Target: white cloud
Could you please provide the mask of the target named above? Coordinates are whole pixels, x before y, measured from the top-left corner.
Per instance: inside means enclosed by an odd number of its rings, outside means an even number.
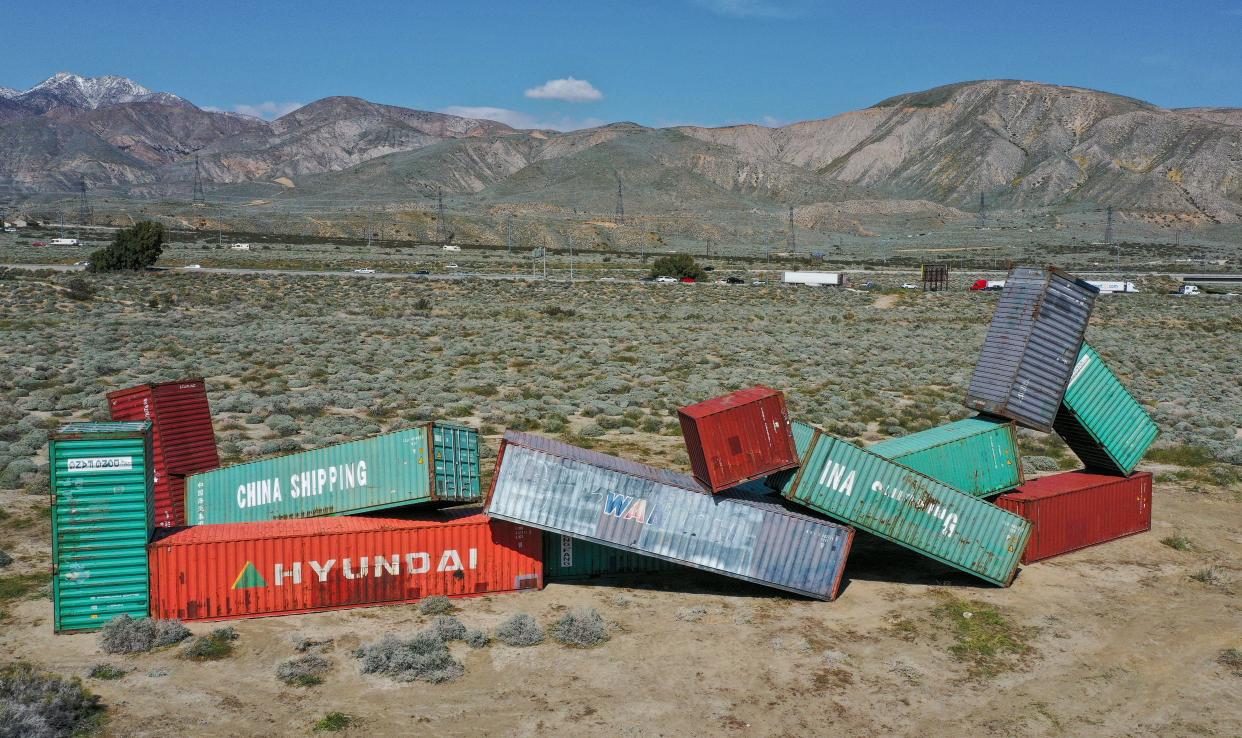
[[[763,115],[760,121],[762,125],[771,128],[779,128],[788,125],[788,121],[783,120],[771,115]]]
[[[597,118],[588,118],[578,119],[558,114],[547,117],[537,117],[528,113],[503,108],[487,106],[449,106],[439,111],[445,114],[463,117],[496,121],[517,129],[548,129],[566,131],[601,126],[605,122]]]
[[[694,0],[695,4],[717,14],[738,18],[752,17],[757,18],[786,19],[797,17],[801,13],[779,1],[767,0]]]
[[[550,80],[539,86],[526,90],[524,94],[527,98],[560,100],[568,102],[586,102],[597,101],[603,98],[603,94],[588,81],[575,79],[571,76],[566,78]]]
[[[255,104],[236,104],[232,107],[233,112],[269,120],[282,116],[303,106],[301,102],[282,102],[266,101]],[[213,108],[204,108],[209,110]]]

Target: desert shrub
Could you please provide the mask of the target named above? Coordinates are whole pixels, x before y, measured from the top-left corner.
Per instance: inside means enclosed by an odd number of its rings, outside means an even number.
[[[85,733],[95,726],[103,716],[104,709],[98,697],[86,690],[78,679],[67,679],[40,670],[28,664],[19,663],[0,668],[0,738],[57,738]]]
[[[356,722],[356,718],[338,711],[326,713],[325,717],[316,722],[313,728],[313,732],[338,732],[347,728]]]
[[[209,635],[197,638],[182,654],[185,658],[196,661],[220,660],[229,656],[233,651],[233,642],[239,637],[234,628],[230,627],[225,627],[213,630]]]
[[[544,629],[527,613],[518,613],[506,620],[496,629],[495,634],[497,639],[509,646],[522,647],[532,646],[542,643],[545,638]]]
[[[450,616],[438,616],[431,622],[430,629],[433,631],[443,640],[447,642],[464,639],[468,629],[456,617]]]
[[[103,680],[113,680],[121,678],[128,672],[111,664],[104,663],[94,665],[88,674],[91,678]]]
[[[361,672],[366,673],[383,674],[401,682],[424,681],[432,683],[441,683],[459,678],[464,672],[464,667],[451,656],[443,639],[432,629],[421,631],[408,640],[402,640],[392,636],[386,636],[374,643],[361,647],[354,653],[361,661]]]
[[[453,612],[455,608],[451,599],[446,596],[440,595],[433,595],[423,599],[419,605],[419,611],[425,615],[443,615]]]
[[[477,649],[487,647],[491,641],[491,637],[484,631],[477,629],[468,629],[465,633],[462,639],[469,647]]]
[[[78,277],[70,280],[67,285],[67,290],[66,294],[70,299],[78,301],[90,301],[95,296],[95,289],[84,279]]]
[[[12,564],[13,558],[7,553],[1,550],[0,551],[0,568],[5,568]]]
[[[286,684],[293,686],[313,686],[323,683],[322,676],[332,669],[332,661],[318,654],[308,654],[303,656],[285,661],[278,665],[276,673],[278,678]]]
[[[1044,471],[1056,471],[1060,469],[1060,465],[1055,459],[1045,456],[1022,456],[1022,462],[1025,472]]]
[[[190,637],[191,633],[179,620],[169,620],[145,618],[133,619],[126,615],[121,615],[108,622],[101,630],[99,638],[102,650],[107,653],[118,654],[139,653],[173,645]]]
[[[573,647],[582,648],[588,648],[601,644],[609,639],[607,626],[598,612],[593,608],[586,608],[569,612],[560,618],[550,629],[551,636],[560,643]]]

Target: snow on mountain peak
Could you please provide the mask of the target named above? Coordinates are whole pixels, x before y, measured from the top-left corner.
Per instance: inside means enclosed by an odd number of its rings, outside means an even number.
[[[152,101],[173,104],[186,102],[181,98],[167,93],[157,93],[127,78],[118,76],[85,77],[67,72],[59,72],[24,92],[12,95],[20,100],[43,101],[61,105],[91,109],[131,102]]]

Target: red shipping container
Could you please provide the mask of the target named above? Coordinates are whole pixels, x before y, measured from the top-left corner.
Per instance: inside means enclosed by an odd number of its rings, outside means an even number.
[[[152,424],[156,526],[161,527],[179,527],[185,525],[184,502],[184,475],[219,468],[219,460],[204,381],[200,379],[188,379],[182,381],[141,385],[107,394],[111,415],[114,421],[133,421],[150,420]]]
[[[1151,529],[1152,475],[1147,472],[1137,473],[1128,478],[1082,472],[1068,472],[1040,478],[1023,484],[1013,492],[1002,495],[995,501],[998,506],[1022,516],[1032,523],[1032,533],[1021,563],[1028,564]]]
[[[449,510],[408,519],[356,517],[320,518],[197,526],[174,532],[149,545],[152,616],[188,620],[214,620],[289,614],[413,602],[432,595],[459,597],[543,587],[542,538],[538,530],[488,518],[475,510]]]
[[[798,457],[783,394],[771,388],[756,386],[679,409],[679,418],[694,477],[715,493],[798,465]]]

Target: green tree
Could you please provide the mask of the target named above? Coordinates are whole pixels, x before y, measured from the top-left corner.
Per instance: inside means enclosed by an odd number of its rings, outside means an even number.
[[[703,270],[692,256],[688,254],[674,254],[659,257],[653,262],[651,276],[655,277],[662,276],[670,276],[680,278],[692,278],[696,280],[703,279],[705,274]]]
[[[125,270],[142,270],[154,265],[161,255],[165,236],[164,225],[151,221],[142,221],[129,228],[118,230],[109,246],[95,251],[90,256],[90,272],[101,272]]]

